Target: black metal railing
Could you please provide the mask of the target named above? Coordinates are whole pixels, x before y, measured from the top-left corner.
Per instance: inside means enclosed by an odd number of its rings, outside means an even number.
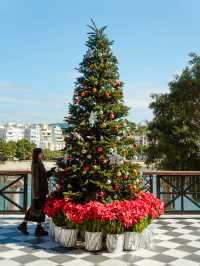
[[[164,201],[165,205],[166,213],[200,213],[200,171],[144,171],[143,174],[145,182],[145,189],[151,193],[153,193],[159,198]],[[0,213],[23,213],[27,208],[29,202],[30,205],[31,195],[31,190],[30,177],[28,180],[29,171],[0,171]],[[55,190],[55,178],[52,178],[51,181],[50,190]]]
[[[0,171],[0,213],[22,213],[27,209],[28,191],[28,177],[29,171]]]
[[[144,179],[146,183],[146,190],[155,194],[159,198],[164,201],[166,213],[200,213],[200,171],[144,171],[143,173]]]

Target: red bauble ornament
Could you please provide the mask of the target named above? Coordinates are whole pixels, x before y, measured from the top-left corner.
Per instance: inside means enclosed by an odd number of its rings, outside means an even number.
[[[115,118],[114,114],[112,113],[109,114],[109,119],[112,120]]]
[[[110,92],[106,91],[105,90],[104,96],[107,98],[111,97],[110,96]]]
[[[90,170],[90,166],[89,165],[85,165],[83,168],[84,171],[82,172],[86,173]]]
[[[120,185],[116,184],[114,187],[115,191],[119,192],[120,190]]]
[[[92,90],[92,91],[95,95],[97,93],[97,89],[94,87]]]
[[[130,187],[131,192],[134,192],[132,193],[136,192],[137,188],[135,184],[131,184]]]
[[[89,67],[90,69],[94,69],[95,67],[95,65],[94,64],[90,64]]]
[[[85,92],[83,92],[79,95],[82,97],[86,97],[87,96],[87,92],[83,91]]]
[[[102,191],[98,192],[98,194],[99,198],[103,198],[105,194],[103,191]]]
[[[120,80],[116,80],[114,84],[115,89],[116,88],[119,88],[121,84]]]
[[[123,178],[124,180],[128,180],[129,178],[128,174],[127,176],[126,174]]]
[[[96,148],[97,152],[103,152],[104,148],[100,146]]]

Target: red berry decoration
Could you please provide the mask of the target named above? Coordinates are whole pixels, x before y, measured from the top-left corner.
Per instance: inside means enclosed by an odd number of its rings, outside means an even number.
[[[104,148],[100,146],[96,148],[97,152],[103,152]]]
[[[120,80],[116,80],[114,84],[115,89],[116,88],[119,88],[121,84]]]

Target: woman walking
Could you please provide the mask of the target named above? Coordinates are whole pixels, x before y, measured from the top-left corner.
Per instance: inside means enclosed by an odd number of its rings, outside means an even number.
[[[53,168],[49,171],[46,171],[46,170],[42,161],[44,157],[42,149],[38,148],[33,149],[32,160],[31,172],[32,176],[32,193],[33,199],[31,205],[31,206],[28,210],[25,215],[24,220],[18,227],[18,230],[22,232],[23,234],[27,235],[29,234],[27,230],[27,223],[28,221],[37,222],[37,226],[35,231],[35,235],[38,236],[44,236],[48,234],[48,232],[44,230],[41,224],[45,221],[45,215],[43,211],[43,207],[48,193],[48,178],[53,175],[54,171],[55,173],[55,168]]]

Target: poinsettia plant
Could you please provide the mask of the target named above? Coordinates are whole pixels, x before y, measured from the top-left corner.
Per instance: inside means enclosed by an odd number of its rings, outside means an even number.
[[[164,206],[163,202],[158,199],[152,194],[145,192],[141,192],[136,199],[132,200],[122,201],[115,201],[111,203],[107,204],[102,203],[98,201],[90,201],[85,204],[81,204],[77,203],[65,198],[61,199],[58,199],[51,197],[48,198],[45,204],[44,211],[48,216],[52,218],[55,224],[59,226],[64,226],[67,228],[79,228],[82,230],[92,232],[99,232],[103,230],[110,234],[119,234],[125,231],[129,231],[140,232],[144,230],[152,221],[152,220],[157,218],[164,213]]]

